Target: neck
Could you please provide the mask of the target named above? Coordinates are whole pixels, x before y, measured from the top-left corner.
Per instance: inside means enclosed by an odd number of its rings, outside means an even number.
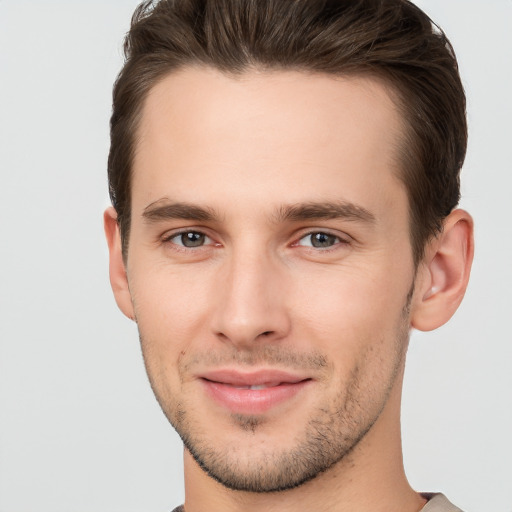
[[[270,512],[291,512],[315,510],[317,512],[382,512],[392,510],[400,510],[406,512],[418,512],[426,501],[410,487],[404,473],[399,419],[400,409],[401,379],[399,378],[382,413],[377,421],[353,450],[334,466],[310,481],[298,487],[287,491],[268,493],[252,493],[230,490],[212,479],[200,468],[187,450],[185,450],[185,512],[257,512],[263,510]]]

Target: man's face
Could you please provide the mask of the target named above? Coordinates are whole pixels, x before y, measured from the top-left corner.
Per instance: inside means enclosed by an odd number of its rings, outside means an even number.
[[[270,491],[296,486],[342,460],[356,445],[362,446],[368,430],[384,433],[398,423],[397,399],[409,329],[409,309],[414,279],[406,191],[399,180],[395,152],[401,131],[400,119],[385,88],[376,81],[287,72],[249,72],[235,79],[209,69],[186,68],[167,77],[152,89],[144,108],[134,164],[131,229],[126,271],[148,373],[159,403],[198,463],[212,476],[231,488],[253,491]],[[393,422],[382,419],[393,406]]]

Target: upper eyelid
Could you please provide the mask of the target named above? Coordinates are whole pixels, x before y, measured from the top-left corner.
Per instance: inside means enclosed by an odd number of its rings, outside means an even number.
[[[295,240],[298,241],[308,236],[319,233],[322,233],[339,238],[340,240],[345,242],[349,242],[355,239],[347,233],[327,228],[309,228],[304,230],[300,230],[295,236]]]
[[[319,234],[323,234],[337,238],[341,240],[345,239],[344,238],[341,234],[330,232],[332,231],[322,230],[312,230],[314,231],[309,231],[300,236],[299,239],[302,239],[312,235]],[[349,238],[348,236],[345,238]]]
[[[209,238],[213,238],[208,232],[208,231],[203,228],[185,227],[187,228],[180,228],[168,230],[163,233],[158,237],[164,240],[168,240],[180,235],[187,233],[196,233],[204,235]]]
[[[182,252],[196,252],[203,250],[211,249],[211,247],[218,245],[213,238],[202,230],[194,229],[184,229],[165,233],[159,238],[162,245],[170,244],[175,247],[172,249]],[[175,242],[172,240],[176,238],[187,233],[196,233],[202,235],[204,235],[205,239],[204,243],[200,245],[190,247],[182,243]]]
[[[350,240],[344,238],[338,235],[330,233],[323,231],[313,231],[302,236],[296,239],[296,241],[292,243],[292,247],[302,247],[308,250],[320,251],[325,252],[332,251],[340,248],[338,246],[348,245],[351,243]],[[307,245],[303,245],[299,242],[317,233],[322,233],[333,237],[338,240],[332,245],[325,247],[316,247]]]
[[[199,249],[215,245],[215,241],[208,234],[203,231],[192,229],[186,229],[184,230],[168,231],[158,237],[159,244],[170,244],[174,245],[178,248],[185,250],[193,250],[197,251]],[[192,232],[200,234],[205,236],[206,239],[204,244],[193,247],[187,247],[184,243],[179,243],[173,240],[181,235]]]

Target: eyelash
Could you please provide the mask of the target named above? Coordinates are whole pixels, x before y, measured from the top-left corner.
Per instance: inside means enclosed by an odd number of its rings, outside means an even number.
[[[296,241],[291,244],[292,247],[303,247],[307,250],[318,252],[330,252],[338,249],[340,245],[349,245],[350,241],[347,239],[329,232],[330,231],[314,230],[305,233]],[[162,239],[163,243],[168,243],[173,245],[175,250],[182,251],[193,251],[210,246],[220,246],[221,244],[216,243],[205,233],[199,230],[189,229],[172,233]],[[201,237],[214,243],[202,243],[196,246],[187,246],[182,243],[173,242],[174,239],[188,234],[200,235]],[[321,235],[334,240],[333,244],[326,247],[315,247],[311,237]],[[309,237],[312,244],[304,245],[300,243],[300,242]]]
[[[295,242],[291,245],[294,246],[304,247],[310,250],[315,251],[328,252],[333,251],[337,249],[342,245],[347,245],[350,243],[348,239],[342,237],[329,232],[329,231],[316,230],[306,233],[302,236]],[[313,237],[315,236],[322,235],[330,239],[334,239],[334,243],[326,247],[314,247]],[[300,244],[301,241],[308,238],[312,241],[310,245],[304,245]]]
[[[187,247],[186,245],[177,243],[172,241],[172,240],[185,235],[190,234],[199,235],[207,239],[212,240],[209,236],[203,232],[198,230],[188,229],[189,230],[184,230],[177,232],[172,233],[164,237],[162,241],[165,243],[169,243],[173,245],[178,250],[184,251],[193,250],[197,248],[202,248],[209,245],[218,245],[214,243],[212,244],[202,244],[197,246]]]

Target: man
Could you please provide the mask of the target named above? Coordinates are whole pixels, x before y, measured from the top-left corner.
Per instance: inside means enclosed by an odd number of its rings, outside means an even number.
[[[194,512],[270,510],[291,511],[457,511],[443,495],[419,494],[409,486],[403,468],[400,435],[400,395],[410,329],[433,330],[448,321],[461,302],[468,280],[473,253],[471,216],[456,207],[459,197],[459,174],[466,148],[465,100],[452,48],[444,35],[417,7],[404,0],[209,0],[163,1],[153,5],[147,1],[136,10],[125,46],[127,60],[115,86],[108,177],[113,207],[105,211],[105,226],[110,252],[110,277],[116,300],[123,313],[137,322],[147,371],[156,398],[185,444],[185,511]]]

